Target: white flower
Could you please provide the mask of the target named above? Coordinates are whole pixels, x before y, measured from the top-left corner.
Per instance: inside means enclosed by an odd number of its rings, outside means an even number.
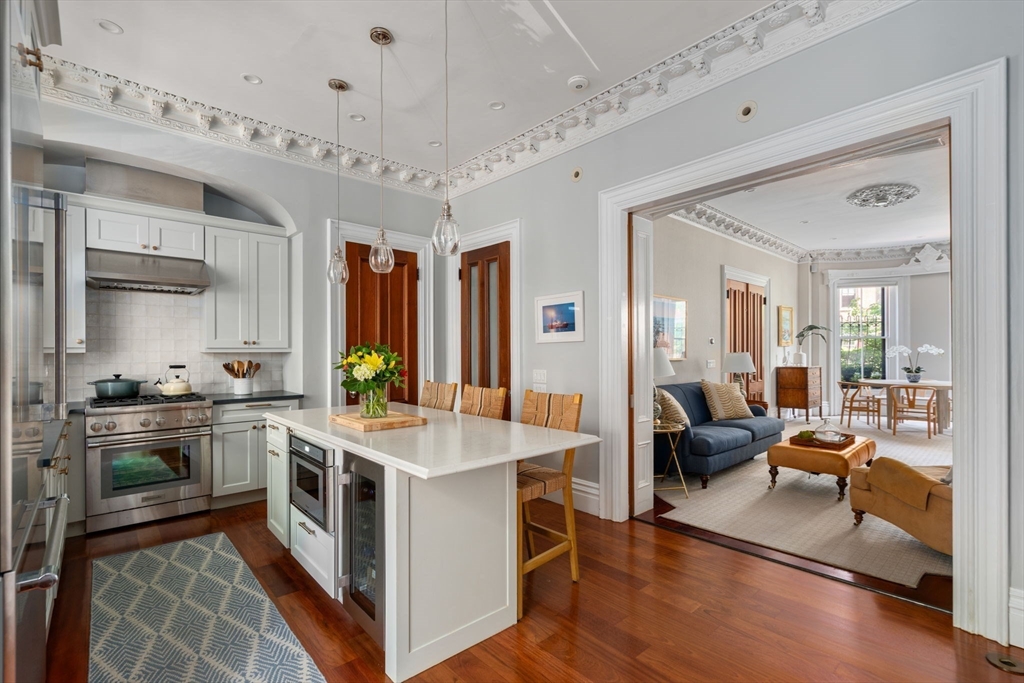
[[[924,344],[918,348],[918,353],[928,353],[932,355],[940,355],[944,354],[944,350],[929,344]]]
[[[354,367],[353,372],[354,377],[361,381],[366,381],[374,376],[375,372],[365,364],[359,364]]]
[[[903,355],[909,356],[912,352],[910,348],[902,345],[898,345],[888,349],[886,353],[886,358],[892,358],[902,354]]]

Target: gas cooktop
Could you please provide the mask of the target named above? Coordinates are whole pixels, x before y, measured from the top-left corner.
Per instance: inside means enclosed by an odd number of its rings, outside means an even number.
[[[189,393],[175,396],[147,395],[131,398],[89,398],[88,407],[93,409],[106,408],[127,407],[202,402],[207,401],[206,397],[196,393]]]

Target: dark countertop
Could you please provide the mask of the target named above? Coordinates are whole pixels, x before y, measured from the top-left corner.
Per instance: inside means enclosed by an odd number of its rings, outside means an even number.
[[[249,395],[236,395],[232,393],[210,394],[204,394],[207,398],[212,400],[214,405],[240,403],[247,403],[261,401],[274,401],[293,400],[305,398],[302,393],[297,393],[280,390],[274,391],[265,391],[255,392]]]

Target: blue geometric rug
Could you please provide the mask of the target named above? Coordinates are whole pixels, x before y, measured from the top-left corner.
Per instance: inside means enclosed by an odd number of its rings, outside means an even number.
[[[93,560],[89,683],[158,683],[209,682],[324,683],[324,678],[227,537],[221,533]]]

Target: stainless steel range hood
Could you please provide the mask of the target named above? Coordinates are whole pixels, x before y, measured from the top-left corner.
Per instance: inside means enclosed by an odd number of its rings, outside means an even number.
[[[88,286],[97,289],[109,289],[125,291],[147,291],[194,295],[200,293],[211,285],[205,262],[189,259],[147,256],[93,249],[86,249],[86,278]]]

